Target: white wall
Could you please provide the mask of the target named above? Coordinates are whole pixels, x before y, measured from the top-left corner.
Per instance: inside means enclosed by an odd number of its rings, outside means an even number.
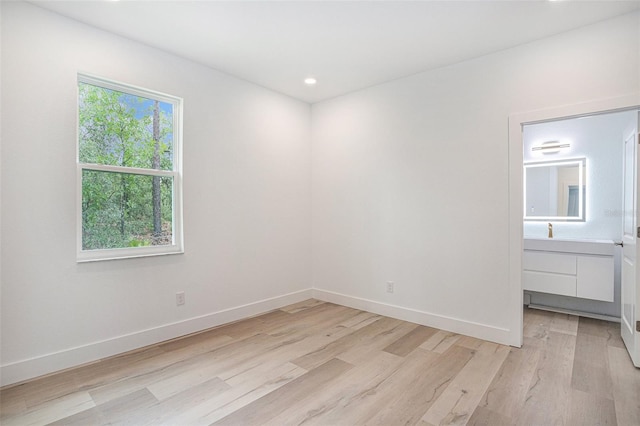
[[[2,385],[137,347],[287,304],[310,296],[310,106],[196,64],[91,28],[24,3],[2,2],[2,165],[2,272],[1,339]],[[79,70],[184,98],[184,219],[185,255],[79,264],[75,260],[76,209],[76,80]],[[175,292],[186,292],[186,306],[175,307]]]
[[[334,300],[421,319],[425,323],[504,342],[514,343],[515,313],[521,301],[509,280],[510,216],[508,117],[512,114],[639,92],[639,14],[633,14],[480,58],[384,84],[312,106],[313,141],[312,146],[312,270],[314,287]],[[385,293],[385,281],[395,281],[395,294]]]

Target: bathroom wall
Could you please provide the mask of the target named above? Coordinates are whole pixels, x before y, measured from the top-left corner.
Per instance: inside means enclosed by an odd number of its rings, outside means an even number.
[[[621,241],[622,171],[622,148],[623,132],[638,117],[635,111],[622,112],[529,125],[524,127],[524,162],[532,161],[563,160],[575,158],[586,158],[586,179],[587,185],[586,212],[586,222],[553,222],[553,238],[599,239]],[[620,317],[620,253],[616,252],[615,260],[616,270],[614,281],[614,302],[610,303],[534,292],[524,292],[530,295],[532,304],[587,312],[616,317]],[[547,221],[537,222],[524,221],[524,238],[546,238],[548,232]],[[531,148],[543,142],[555,140],[570,143],[571,147],[555,154],[543,154],[538,151],[533,153]]]
[[[586,212],[587,220],[583,222],[553,222],[554,236],[558,238],[575,238],[621,240],[622,170],[622,139],[625,128],[635,119],[636,113],[632,111],[613,113],[524,126],[524,162],[537,161],[551,161],[583,158],[587,159],[586,173],[587,187]],[[525,221],[524,226],[524,238],[547,238],[547,221],[535,222]],[[571,143],[571,147],[554,154],[544,154],[539,151],[533,152],[531,148],[544,142],[554,140]]]

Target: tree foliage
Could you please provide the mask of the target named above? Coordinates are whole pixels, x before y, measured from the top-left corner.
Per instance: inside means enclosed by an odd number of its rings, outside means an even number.
[[[163,170],[172,170],[172,105],[80,82],[79,89],[79,159],[81,163]],[[172,228],[172,177],[94,170],[87,166],[82,173],[82,245],[84,250],[101,249],[170,244]]]

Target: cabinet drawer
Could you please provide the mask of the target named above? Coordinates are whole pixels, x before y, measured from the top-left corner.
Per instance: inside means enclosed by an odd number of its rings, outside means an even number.
[[[523,286],[524,290],[563,295],[576,297],[576,285],[577,281],[576,276],[540,272],[524,271],[523,274]]]
[[[523,258],[523,269],[529,271],[533,271],[554,273],[574,275],[576,274],[576,256],[577,255],[530,251],[524,251]]]

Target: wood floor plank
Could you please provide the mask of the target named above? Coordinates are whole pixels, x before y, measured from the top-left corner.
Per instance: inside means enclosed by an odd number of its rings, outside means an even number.
[[[296,359],[306,354],[310,351],[314,351],[350,334],[355,330],[339,325],[343,320],[354,315],[355,311],[350,309],[346,311],[342,310],[331,311],[331,315],[324,314],[324,318],[317,318],[310,323],[303,323],[299,326],[293,326],[279,333],[269,333],[282,339],[279,345],[261,353],[256,353],[254,357],[249,358],[240,363],[228,367],[219,374],[220,378],[228,382],[230,378],[255,368],[259,371],[266,365],[273,364],[277,365],[282,364],[282,360]]]
[[[70,425],[76,425],[80,426],[100,424],[108,424],[113,425],[125,423],[134,424],[140,424],[139,416],[148,408],[155,405],[158,401],[147,389],[142,389],[131,394],[108,402],[102,405],[96,406],[59,420],[50,424],[55,426]]]
[[[478,414],[498,414],[505,419],[514,419],[524,404],[531,383],[540,359],[540,350],[534,347],[525,346],[521,348],[511,348],[503,364],[478,404],[478,408],[487,409]]]
[[[544,344],[540,347],[532,345],[540,350],[540,357],[534,375],[528,389],[524,404],[515,420],[517,424],[533,424],[552,425],[565,423],[565,408],[569,401],[571,390],[572,371],[576,337],[568,334],[548,331],[543,339],[534,338],[533,340]]]
[[[590,393],[584,392],[576,389],[572,389],[568,406],[567,404],[566,424],[573,426],[602,426],[609,425],[614,426],[618,424],[616,417],[615,408],[613,400]]]
[[[108,425],[111,423],[111,419],[106,418],[100,411],[94,407],[89,409],[85,410],[51,423],[48,423],[47,426],[76,426],[99,425]]]
[[[220,329],[224,329],[224,334],[236,339],[243,339],[260,334],[272,327],[278,326],[292,321],[293,314],[280,310],[275,310],[261,315],[238,321],[220,327]]]
[[[149,384],[144,388],[149,390],[158,400],[164,400],[168,398],[192,387],[209,381],[217,379],[216,374],[220,369],[214,367],[210,370],[208,369],[204,370],[188,368],[176,374],[172,374],[165,379],[161,379]]]
[[[337,357],[351,364],[356,365],[366,360],[376,351],[380,351],[396,340],[405,336],[415,328],[416,324],[398,320],[390,321],[394,325],[384,329],[379,329],[378,332],[366,339],[360,340],[357,345],[351,345],[347,350],[340,353]],[[380,320],[370,325],[381,324]],[[350,334],[344,337],[349,338]]]
[[[273,336],[290,336],[304,334],[308,335],[318,331],[340,330],[346,328],[339,325],[342,321],[346,321],[358,314],[352,309],[332,304],[326,303],[322,305],[318,305],[295,314],[294,320],[276,327],[270,328],[266,333]]]
[[[291,326],[285,331],[278,325],[280,332],[263,335],[269,346],[263,346],[264,342],[260,339],[260,335],[246,339],[237,345],[230,345],[208,354],[203,354],[203,364],[201,368],[188,368],[178,372],[169,372],[165,377],[147,386],[158,399],[165,399],[192,386],[217,376],[225,380],[275,360],[276,365],[282,364],[282,359],[286,360],[303,355],[307,351],[321,346],[350,332],[347,328],[331,328],[334,324],[356,313],[352,310],[348,310],[334,305],[324,307],[332,310],[331,315],[324,314],[321,318],[307,317],[310,323],[303,322]],[[232,348],[234,353],[228,354]],[[222,357],[217,353],[222,351]],[[305,311],[312,311],[312,307]],[[215,356],[210,359],[209,355]]]
[[[46,402],[76,393],[81,390],[76,379],[75,371],[69,371],[69,374],[47,376],[34,381],[21,384],[12,387],[2,392],[0,399],[6,399],[10,400],[21,399],[25,405],[27,409],[40,405]]]
[[[24,398],[24,394],[12,388],[8,389],[3,391],[0,395],[0,421],[5,418],[10,417],[17,416],[27,411],[27,407]]]
[[[231,338],[218,331],[211,331],[196,335],[189,336],[182,341],[171,341],[161,345],[149,348],[149,354],[137,353],[135,357],[124,356],[111,359],[81,368],[75,376],[78,383],[82,383],[81,389],[90,391],[97,404],[101,404],[139,390],[154,382],[170,375],[172,371],[176,372],[182,369],[187,369],[192,362],[197,361],[198,356],[223,347],[231,342]],[[90,373],[94,371],[94,376]]]
[[[202,382],[217,376],[218,372],[223,370],[231,364],[242,362],[242,360],[255,355],[256,351],[265,351],[278,344],[278,340],[266,335],[258,335],[239,340],[213,351],[197,355],[193,358],[166,365],[161,368],[132,375],[124,379],[103,385],[90,390],[90,394],[97,404],[101,404],[160,382],[158,392],[159,396],[163,389],[169,389],[168,393],[174,393],[181,392],[181,388],[171,389],[170,385],[175,382],[177,386],[186,383],[182,374],[188,375]],[[160,396],[167,397],[164,393]]]
[[[96,407],[109,422],[109,424],[114,426],[121,425],[137,425],[141,424],[145,416],[145,411],[149,408],[155,406],[158,402],[156,398],[146,389],[144,389],[115,401],[111,401],[103,405]]]
[[[573,335],[577,335],[579,317],[574,315],[559,313],[553,313],[549,327],[550,332],[551,331]]]
[[[327,302],[325,302],[294,313],[290,313],[280,309],[276,310],[254,317],[222,326],[225,334],[235,339],[243,339],[263,333],[272,332],[280,327],[286,326],[295,323],[299,323],[314,317],[320,317],[324,314],[338,310],[348,309],[347,308]]]
[[[270,420],[312,392],[316,392],[336,377],[351,369],[353,365],[334,358],[272,392],[253,402],[235,411],[213,424],[220,425],[244,425],[261,424]]]
[[[364,419],[358,418],[353,420],[362,421],[368,425],[413,424],[417,423],[474,355],[474,350],[455,345],[443,354],[417,349],[407,356],[406,361],[393,376],[379,386],[377,392],[379,396],[374,402],[377,407],[377,412]]]
[[[346,334],[350,332],[345,330],[347,327],[342,326],[341,323],[349,320],[357,315],[357,311],[343,307],[335,307],[335,305],[328,305],[323,311],[301,319],[297,319],[291,322],[271,329],[265,332],[270,335],[276,337],[283,337],[288,336],[293,339],[296,336],[306,336],[323,334],[327,337],[331,337],[332,334],[338,333],[342,335]]]
[[[191,387],[218,377],[224,380],[227,376],[236,374],[240,371],[250,369],[255,365],[260,363],[260,357],[270,356],[275,357],[288,344],[293,343],[287,338],[277,338],[266,335],[257,335],[209,352],[196,355],[190,364],[176,363],[160,372],[160,377],[155,376],[151,380],[147,380],[147,388],[160,400],[166,399]]]
[[[355,315],[356,313],[353,309],[340,305],[328,302],[324,302],[307,308],[303,310],[300,310],[291,314],[291,318],[300,323],[302,322],[313,323],[315,319],[329,317],[332,313],[348,311]],[[274,324],[270,325],[270,329],[274,329],[278,326]],[[279,325],[285,325],[284,323]]]
[[[592,335],[604,338],[607,340],[607,345],[623,348],[625,347],[621,337],[620,323],[600,320],[590,318],[580,317],[579,320],[578,332]]]
[[[579,332],[576,338],[576,342],[572,375],[572,388],[579,390],[605,398],[612,399],[612,385],[608,361],[607,338],[597,336],[590,334]]]
[[[419,347],[423,349],[439,353],[443,353],[449,349],[460,337],[458,334],[439,330],[422,344]]]
[[[175,395],[137,412],[134,417],[136,426],[153,426],[161,424],[189,425],[202,424],[208,424],[201,412],[194,412],[195,409],[212,400],[226,394],[230,391],[231,387],[220,379],[215,378],[205,382],[201,383]]]
[[[15,426],[42,425],[52,423],[88,409],[92,408],[96,405],[89,394],[84,391],[69,394],[56,399],[48,401],[36,406],[32,407],[21,415],[7,418],[2,421],[2,426]]]
[[[356,330],[366,326],[376,321],[382,317],[376,314],[364,311],[357,311],[357,314],[349,319],[342,322],[338,325]]]
[[[274,378],[264,381],[258,385],[249,386],[247,381],[240,387],[234,387],[227,393],[218,398],[207,401],[206,406],[211,407],[212,402],[217,405],[215,409],[209,411],[204,415],[200,416],[200,419],[204,420],[206,424],[210,424],[224,418],[242,408],[264,397],[306,374],[306,370],[292,364],[285,364],[270,372]]]
[[[233,338],[225,334],[219,329],[196,334],[179,339],[175,339],[165,343],[159,344],[158,348],[165,352],[168,352],[178,359],[184,359],[193,355],[211,351],[233,341]],[[179,358],[181,354],[184,358]]]
[[[456,340],[455,345],[456,345],[464,347],[471,349],[479,349],[485,341],[473,337],[467,336],[462,336],[462,334],[458,340]]]
[[[631,362],[629,355],[625,349],[612,346],[608,346],[608,361],[612,383],[612,394],[614,398],[614,402],[617,420],[620,425],[640,425],[640,369],[634,367]]]
[[[403,357],[407,355],[422,344],[428,339],[438,332],[439,330],[429,327],[418,325],[418,326],[405,335],[400,338],[383,349],[384,351]]]
[[[295,313],[317,306],[326,303],[326,302],[315,299],[309,299],[304,301],[287,306],[281,309],[282,311],[290,313]]]
[[[183,425],[208,425],[227,416],[239,409],[257,400],[292,381],[306,373],[304,369],[289,363],[285,363],[267,370],[262,374],[255,375],[253,371],[234,378],[233,387],[223,381],[225,388],[217,388],[213,387],[197,392],[204,384],[186,390],[163,401],[159,404],[162,409],[160,412],[166,417],[161,421],[147,423],[151,425],[160,424]],[[173,414],[167,417],[167,412]]]
[[[523,331],[523,336],[538,339],[544,340],[546,339],[551,328],[551,324],[554,314],[550,312],[527,308],[525,308],[526,315],[524,316]]]
[[[98,386],[120,380],[126,379],[132,375],[152,371],[165,364],[168,358],[165,351],[155,345],[145,348],[144,350],[136,351],[105,359],[83,366],[77,368],[73,370],[73,381],[83,385],[77,390],[86,390]],[[49,387],[45,385],[44,388]]]
[[[118,399],[96,407],[100,412],[104,418],[109,419],[109,423],[114,425],[118,424],[127,423],[132,425],[136,425],[141,423],[147,409],[155,405],[159,402],[148,389],[142,389],[129,395],[124,396]]]
[[[510,418],[489,409],[485,406],[478,406],[472,415],[467,424],[467,425],[472,426],[509,426],[514,425],[514,421]]]
[[[293,370],[299,370],[301,375],[307,371],[289,362],[284,362],[280,359],[275,358],[252,366],[243,371],[225,378],[223,381],[234,389],[243,388],[241,389],[249,390],[254,387],[258,387],[264,383],[279,378],[281,374],[287,374]],[[228,376],[224,372],[221,376]]]
[[[368,325],[352,332],[341,338],[331,342],[319,348],[311,350],[307,353],[297,358],[292,360],[293,363],[305,369],[310,370],[345,352],[351,348],[359,346],[361,342],[369,341],[399,325],[401,321],[385,317],[380,318]]]
[[[470,418],[482,397],[509,353],[509,347],[487,342],[477,349],[469,361],[447,387],[443,393],[428,410],[422,418],[426,422],[434,424],[465,424]]]
[[[403,358],[381,351],[375,353],[365,362],[358,365],[332,380],[329,386],[309,394],[298,402],[269,421],[264,423],[265,426],[279,426],[285,424],[325,425],[345,422],[347,414],[350,408],[366,409],[363,401],[371,394],[376,392],[379,385],[398,369],[403,362]]]

